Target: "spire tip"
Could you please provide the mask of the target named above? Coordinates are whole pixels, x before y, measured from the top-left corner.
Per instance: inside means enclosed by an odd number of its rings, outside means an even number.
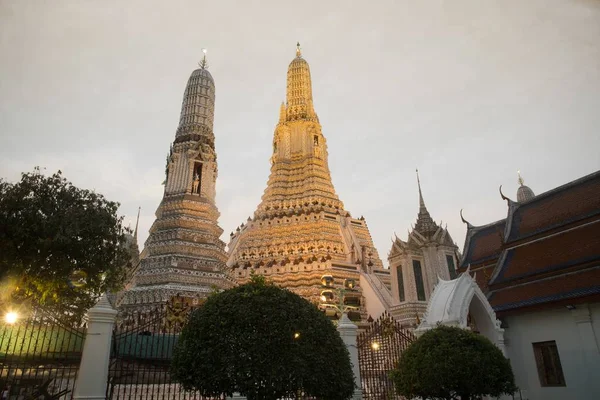
[[[208,64],[206,56],[207,52],[207,49],[202,47],[203,57],[202,59],[198,64],[201,69],[206,69],[208,68]]]
[[[416,172],[418,185],[419,197],[419,202],[421,207],[425,207],[424,201],[423,199],[422,192],[421,188],[419,174],[418,169],[417,167]]]
[[[137,244],[138,228],[139,224],[139,220],[140,216],[141,206],[139,206],[138,209],[137,217],[136,222],[135,228],[134,235],[133,234],[135,240],[136,246]]]
[[[296,55],[297,57],[301,57],[301,49],[300,44],[301,43],[297,42]]]
[[[521,185],[519,186],[524,186],[524,180],[521,175],[520,170],[517,171],[518,177],[518,183]]]

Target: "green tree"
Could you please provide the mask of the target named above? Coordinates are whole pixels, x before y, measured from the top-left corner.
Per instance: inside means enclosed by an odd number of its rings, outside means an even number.
[[[280,398],[296,398],[303,394],[327,400],[342,400],[350,397],[354,389],[353,374],[347,350],[333,324],[313,305],[298,295],[265,282],[264,278],[255,276],[250,283],[233,288],[209,297],[203,307],[195,311],[181,333],[171,365],[172,376],[188,390],[197,390],[204,396],[216,396],[238,392],[252,400],[274,400]]]
[[[11,183],[0,179],[0,275],[2,302],[21,303],[23,307],[32,304],[43,304],[44,308],[77,318],[93,305],[99,295],[107,290],[119,288],[123,282],[130,255],[126,246],[126,234],[128,230],[122,226],[123,217],[117,217],[118,203],[108,201],[101,194],[75,187],[63,177],[61,171],[49,176],[43,175],[37,167],[32,173],[23,173],[19,182]]]
[[[509,361],[493,343],[483,336],[462,328],[443,326],[439,326],[426,332],[414,342],[403,352],[396,369],[391,373],[398,393],[408,398],[419,397],[426,399],[455,399],[468,400],[488,395],[497,397],[503,394],[510,394],[516,391],[512,369]]]

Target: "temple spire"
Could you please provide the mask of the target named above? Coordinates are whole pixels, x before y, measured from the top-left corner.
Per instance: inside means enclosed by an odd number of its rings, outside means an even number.
[[[133,237],[134,237],[134,241],[137,245],[137,239],[138,231],[139,221],[140,215],[141,207],[142,206],[138,207],[138,210],[136,222],[135,229]]]
[[[419,197],[419,202],[420,208],[424,208],[426,209],[422,194],[418,169],[416,169],[416,173],[418,185]]]
[[[296,56],[289,65],[287,75],[287,81],[286,100],[287,112],[286,121],[301,120],[318,121],[313,107],[312,88],[310,69],[308,64],[301,54],[299,42],[296,49]]]
[[[424,202],[420,182],[419,173],[418,175],[418,168],[416,171],[417,177],[419,196],[419,211],[416,223],[414,229],[422,235],[426,237],[430,237],[438,230],[438,225],[434,222],[427,209]]]
[[[198,63],[199,67],[192,72],[185,89],[183,99],[180,116],[180,121],[176,133],[176,144],[178,139],[185,141],[189,139],[190,135],[208,135],[209,137],[213,135],[215,92],[215,83],[208,69],[208,63],[206,57],[206,49],[202,49],[204,55],[202,60]],[[212,144],[213,140],[209,138],[208,142]]]
[[[206,69],[208,68],[208,64],[206,55],[207,53],[207,49],[203,48],[202,50],[203,54],[203,58],[202,59],[199,63],[198,65],[199,65],[201,69]]]

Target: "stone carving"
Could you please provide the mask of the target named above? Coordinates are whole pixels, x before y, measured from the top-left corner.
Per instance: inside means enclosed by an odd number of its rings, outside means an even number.
[[[192,184],[192,193],[197,194],[199,194],[199,188],[200,182],[199,175],[197,174],[195,174]]]

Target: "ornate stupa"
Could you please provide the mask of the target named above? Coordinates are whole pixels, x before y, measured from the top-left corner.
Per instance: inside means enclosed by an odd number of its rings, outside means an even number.
[[[317,304],[323,293],[321,281],[324,277],[338,287],[351,280],[358,283],[361,273],[376,269],[382,269],[382,264],[374,245],[364,218],[353,218],[336,194],[331,178],[328,163],[327,143],[313,105],[311,78],[309,65],[302,55],[298,44],[295,57],[288,66],[286,102],[282,104],[272,143],[271,172],[261,202],[253,215],[230,236],[228,265],[230,274],[239,284],[247,281],[252,273],[264,275],[278,285],[289,289]],[[351,303],[358,304],[364,317],[364,301],[360,287]]]
[[[196,302],[205,297],[215,289],[231,287],[234,283],[224,274],[227,258],[225,245],[219,238],[223,231],[218,224],[219,212],[215,203],[215,186],[217,175],[217,162],[215,150],[213,127],[215,100],[215,83],[208,69],[205,55],[198,69],[192,72],[185,89],[178,128],[167,159],[165,186],[163,198],[156,212],[156,219],[151,227],[139,267],[135,272],[132,284],[120,298],[120,306],[142,308],[148,305],[165,302],[178,295]]]

